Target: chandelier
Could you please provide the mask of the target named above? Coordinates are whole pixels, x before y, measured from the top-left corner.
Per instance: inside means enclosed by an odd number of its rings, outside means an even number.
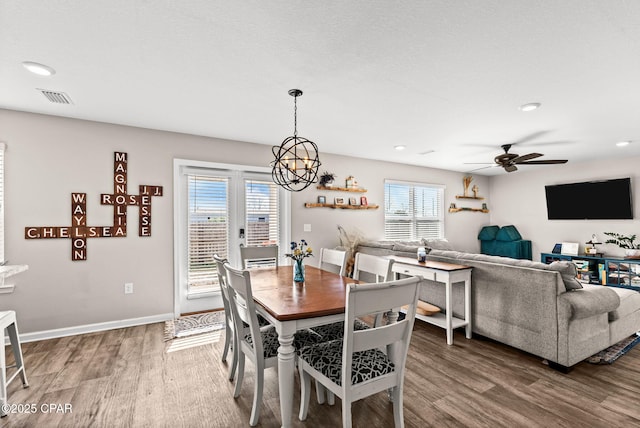
[[[321,164],[319,160],[317,145],[313,142],[297,135],[297,98],[304,93],[298,89],[291,89],[287,93],[294,97],[294,134],[284,139],[280,146],[274,146],[271,148],[275,158],[272,164],[272,176],[275,183],[290,191],[300,191],[306,188],[313,183],[318,182],[318,169]]]

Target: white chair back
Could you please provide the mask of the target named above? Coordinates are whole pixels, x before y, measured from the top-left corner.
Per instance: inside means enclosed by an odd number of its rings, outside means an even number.
[[[278,267],[279,263],[279,249],[278,245],[258,246],[247,246],[241,245],[240,247],[242,263],[243,268],[246,269],[253,267],[268,266],[273,266]]]
[[[321,248],[320,253],[320,257],[319,268],[323,270],[331,271],[340,275],[343,276],[345,275],[345,268],[346,264],[347,252],[346,251]]]
[[[219,282],[225,315],[225,342],[221,361],[226,362],[226,360],[229,349],[232,349],[233,354],[232,363],[229,370],[229,380],[233,380],[237,363],[237,348],[235,345],[235,327],[233,319],[233,313],[230,305],[229,292],[227,284],[226,273],[224,266],[227,260],[214,253],[213,257],[216,264],[218,280]]]
[[[395,260],[362,253],[356,253],[354,267],[353,279],[362,280],[361,273],[364,273],[373,275],[376,283],[390,281],[393,279],[392,266]]]

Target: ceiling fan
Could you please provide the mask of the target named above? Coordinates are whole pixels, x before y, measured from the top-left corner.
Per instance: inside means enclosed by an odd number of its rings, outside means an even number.
[[[531,153],[521,156],[514,153],[508,153],[513,144],[505,144],[501,146],[504,151],[504,153],[497,156],[494,159],[495,165],[503,168],[508,172],[513,172],[518,169],[516,165],[535,165],[558,164],[568,163],[566,159],[562,160],[555,159],[543,160],[531,160],[543,156],[543,154],[537,153]]]

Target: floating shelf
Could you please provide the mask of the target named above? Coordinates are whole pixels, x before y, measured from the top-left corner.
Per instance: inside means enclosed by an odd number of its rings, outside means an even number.
[[[479,212],[488,213],[489,211],[488,209],[472,208],[464,207],[460,207],[462,208],[449,208],[449,212],[453,213],[455,212],[466,211]]]
[[[349,205],[343,204],[345,205],[332,204],[324,203],[326,204],[318,203],[305,203],[305,208],[316,208],[320,207],[344,209],[361,210],[377,209],[380,207],[377,205]]]
[[[322,190],[337,191],[356,192],[363,193],[367,192],[367,190],[362,188],[355,188],[337,187],[333,187],[317,186],[317,189]]]
[[[468,196],[460,195],[456,195],[456,198],[459,199],[464,199],[479,200],[483,200],[486,198],[482,197]]]

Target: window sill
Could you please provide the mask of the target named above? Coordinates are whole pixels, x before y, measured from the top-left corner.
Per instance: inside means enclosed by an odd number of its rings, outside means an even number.
[[[217,296],[221,294],[220,290],[218,290],[211,288],[207,288],[207,289],[196,291],[189,292],[186,297],[187,297],[187,300],[191,300],[205,298],[213,297]]]

